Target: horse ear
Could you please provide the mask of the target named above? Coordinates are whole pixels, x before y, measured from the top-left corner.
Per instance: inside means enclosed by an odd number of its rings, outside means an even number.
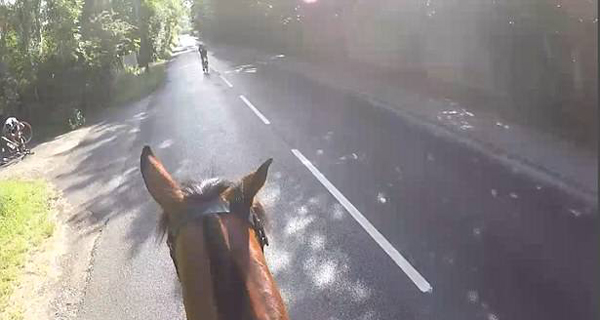
[[[140,159],[140,168],[147,189],[152,196],[160,206],[168,212],[171,211],[181,204],[183,200],[183,193],[178,185],[164,167],[158,158],[156,158],[149,146],[144,146]]]
[[[257,170],[245,176],[242,180],[242,188],[244,199],[253,199],[254,197],[263,186],[266,181],[268,170],[273,160],[274,159],[270,158],[263,163]]]

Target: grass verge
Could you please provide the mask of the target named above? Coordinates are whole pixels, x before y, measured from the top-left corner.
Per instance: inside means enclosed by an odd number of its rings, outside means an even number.
[[[166,61],[161,61],[151,64],[150,72],[145,72],[141,69],[136,67],[128,67],[118,72],[116,79],[114,83],[113,96],[108,107],[120,106],[141,99],[154,91],[163,83],[166,76]],[[41,142],[69,131],[71,130],[67,127],[67,115],[58,114],[57,116],[44,118],[42,122],[34,124],[34,140]],[[87,117],[100,109],[87,110]]]
[[[126,68],[118,73],[115,86],[115,95],[112,102],[112,106],[116,106],[140,99],[148,95],[158,88],[159,85],[164,81],[166,74],[166,61],[162,61],[152,64],[150,67],[150,71],[146,72],[138,68]]]
[[[3,314],[8,305],[9,298],[17,283],[29,254],[45,239],[51,236],[54,230],[54,224],[51,220],[49,214],[50,210],[49,203],[51,192],[49,186],[41,181],[26,182],[22,181],[10,180],[8,181],[0,181],[0,314]],[[9,315],[9,318],[19,319],[19,315]]]

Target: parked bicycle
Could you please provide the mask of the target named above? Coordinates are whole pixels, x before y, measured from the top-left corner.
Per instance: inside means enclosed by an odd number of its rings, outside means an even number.
[[[83,126],[85,123],[85,117],[82,110],[77,108],[73,108],[67,122],[70,129],[73,130]]]

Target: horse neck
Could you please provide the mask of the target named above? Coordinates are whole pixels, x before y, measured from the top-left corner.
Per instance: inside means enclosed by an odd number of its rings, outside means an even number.
[[[183,266],[179,269],[188,319],[276,319],[288,319],[283,302],[272,276],[269,271],[260,245],[253,230],[249,229],[243,221],[229,215],[206,217],[201,227],[181,238],[183,243],[177,243],[178,249],[189,244],[177,258]]]

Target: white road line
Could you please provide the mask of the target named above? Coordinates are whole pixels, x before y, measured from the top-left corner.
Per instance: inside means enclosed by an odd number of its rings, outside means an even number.
[[[231,88],[233,88],[233,86],[226,78],[221,75],[219,77],[221,78],[223,82],[224,82]]]
[[[264,123],[268,125],[270,124],[270,121],[253,105],[244,95],[240,95],[239,97]]]
[[[352,216],[367,232],[402,270],[422,292],[432,292],[433,288],[425,278],[398,252],[389,242],[333,184],[306,158],[302,154],[298,149],[292,149],[291,151],[301,162],[345,208]]]

